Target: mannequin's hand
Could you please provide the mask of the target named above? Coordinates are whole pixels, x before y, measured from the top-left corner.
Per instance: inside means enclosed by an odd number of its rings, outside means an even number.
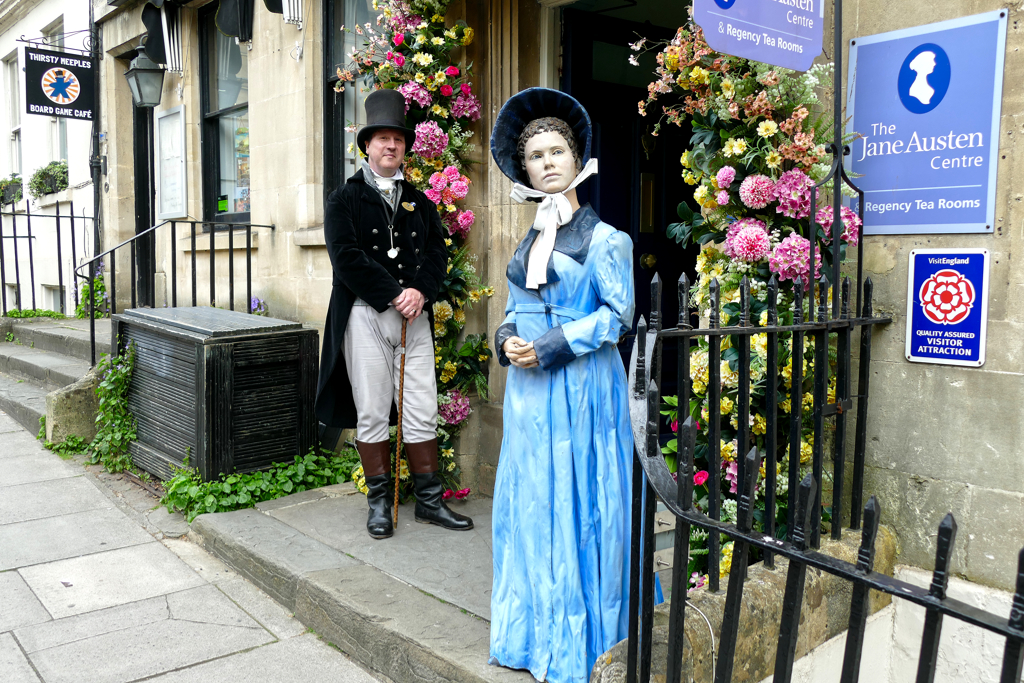
[[[511,363],[517,367],[526,369],[531,368],[538,367],[539,363],[532,342],[528,343],[521,338],[514,336],[505,341],[502,348]]]

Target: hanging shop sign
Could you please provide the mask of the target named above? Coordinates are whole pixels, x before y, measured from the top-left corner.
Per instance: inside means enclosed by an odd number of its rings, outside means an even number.
[[[95,67],[93,57],[25,47],[26,113],[83,120],[92,120],[95,97]]]
[[[719,52],[799,71],[807,71],[821,52],[824,21],[824,0],[694,0],[693,18],[703,30],[705,39],[711,48]]]
[[[906,341],[906,356],[909,361],[973,367],[981,367],[985,360],[987,317],[987,301],[989,293],[989,252],[985,249],[916,249],[910,255]]]
[[[994,221],[997,161],[1007,15],[1005,9],[944,22],[850,40],[848,112],[853,112],[846,132],[858,134],[846,165],[859,177],[854,181],[865,191],[864,234],[992,233]]]

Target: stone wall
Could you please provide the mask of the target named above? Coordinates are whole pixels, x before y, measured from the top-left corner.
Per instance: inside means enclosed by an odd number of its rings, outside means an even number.
[[[1024,134],[1021,79],[1024,63],[1020,5],[996,0],[952,0],[942,3],[849,0],[844,6],[844,38],[849,39],[1000,9],[1009,11],[1006,47],[994,234],[877,236],[864,238],[864,268],[875,284],[875,309],[893,317],[893,324],[876,329],[871,363],[871,399],[868,418],[866,492],[878,494],[883,510],[883,521],[893,527],[901,546],[900,562],[923,567],[934,566],[935,529],[946,513],[952,510],[960,526],[953,571],[973,581],[1005,589],[1012,587],[1017,554],[1024,541],[1024,464],[1020,407],[1024,394],[1022,367],[1024,320],[1024,270],[1018,249],[1024,244],[1024,210],[1020,186],[1024,173],[1024,156],[1014,153],[1016,139]],[[961,248],[982,246],[991,252],[987,361],[981,369],[910,363],[904,357],[909,251],[925,247]]]

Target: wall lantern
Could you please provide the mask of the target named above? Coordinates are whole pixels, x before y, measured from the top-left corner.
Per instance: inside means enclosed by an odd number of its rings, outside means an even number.
[[[152,108],[159,104],[161,97],[165,70],[149,58],[143,46],[140,46],[136,57],[131,60],[129,68],[125,73],[135,106],[142,108]]]

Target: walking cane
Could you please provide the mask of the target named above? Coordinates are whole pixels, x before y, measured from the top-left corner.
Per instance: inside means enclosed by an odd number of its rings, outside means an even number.
[[[397,527],[399,496],[401,452],[402,448],[403,403],[404,395],[404,375],[406,356],[406,343],[407,319],[403,316],[402,322],[400,372],[399,383],[397,439],[394,477],[395,485],[395,491],[393,513],[393,524]]]

